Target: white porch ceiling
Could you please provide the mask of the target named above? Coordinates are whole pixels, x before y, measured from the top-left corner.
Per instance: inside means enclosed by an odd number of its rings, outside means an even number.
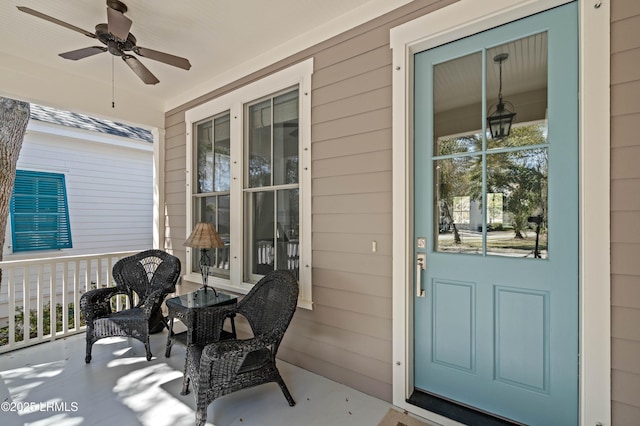
[[[123,0],[129,9],[125,15],[133,21],[131,32],[137,38],[137,45],[188,58],[193,67],[187,71],[145,58],[139,59],[161,82],[153,86],[143,84],[122,60],[106,52],[76,61],[60,58],[59,53],[102,44],[77,32],[19,11],[16,6],[28,7],[93,33],[96,24],[106,22],[106,0],[1,0],[0,5],[0,90],[0,95],[97,116],[154,127],[162,127],[164,112],[233,80],[407,3],[412,0],[222,0]],[[110,103],[115,96],[115,109]]]

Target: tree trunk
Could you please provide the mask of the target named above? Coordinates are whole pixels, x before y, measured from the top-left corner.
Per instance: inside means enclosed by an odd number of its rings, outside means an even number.
[[[30,114],[30,104],[28,103],[8,98],[0,97],[0,262],[3,258],[3,254],[2,249],[4,245],[10,202],[14,184],[17,162]],[[2,279],[2,271],[0,268],[0,283]]]
[[[451,214],[448,204],[445,200],[443,203],[442,201],[442,206],[445,216],[449,221],[452,225],[453,230],[454,234],[454,243],[457,244],[461,244],[461,238],[459,232]]]

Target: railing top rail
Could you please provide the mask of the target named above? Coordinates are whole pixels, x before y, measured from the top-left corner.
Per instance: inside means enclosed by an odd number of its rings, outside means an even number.
[[[138,253],[141,250],[133,250],[135,251],[112,252],[69,256],[65,256],[44,258],[28,259],[16,260],[0,261],[0,268],[5,267],[44,264],[57,263],[61,262],[76,261],[109,257],[124,257]]]

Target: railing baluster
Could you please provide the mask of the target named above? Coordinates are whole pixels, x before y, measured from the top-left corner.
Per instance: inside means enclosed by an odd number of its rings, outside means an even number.
[[[79,302],[80,296],[79,273],[79,261],[75,260],[73,264],[73,278],[74,286],[73,284],[74,294],[73,302],[74,306],[74,330],[79,330],[81,326],[80,321],[80,313]]]
[[[65,334],[68,332],[68,295],[68,262],[64,261],[66,262],[62,262],[62,266],[63,270],[62,275],[62,284],[61,282],[62,290],[61,301],[62,307],[61,311],[62,329],[62,333]]]
[[[13,269],[9,269],[9,282],[7,283],[8,295],[8,307],[9,323],[9,327],[8,346],[15,345],[15,318],[14,281],[15,274]]]
[[[55,261],[50,264],[50,275],[49,298],[50,324],[50,339],[51,341],[55,340],[56,334],[56,295],[57,271]]]
[[[0,262],[0,267],[3,271],[2,296],[0,303],[7,307],[8,318],[0,318],[8,323],[8,337],[5,344],[0,344],[0,353],[73,334],[85,331],[80,324],[80,312],[79,303],[81,295],[92,288],[91,281],[95,276],[96,287],[112,286],[111,271],[114,262],[122,257],[131,255],[136,252],[123,252],[102,254],[73,256],[58,258],[6,261]],[[16,342],[16,308],[22,307],[24,315],[23,324],[24,328],[20,336],[21,340]],[[33,325],[38,335],[31,338],[30,313],[32,309],[37,315]],[[48,317],[50,325],[49,335],[45,335],[45,309],[48,302],[50,311]],[[61,301],[62,311],[61,318],[57,313],[57,301]],[[73,302],[73,316],[69,315],[69,304]],[[62,325],[61,331],[57,331],[57,321],[60,320]],[[128,304],[128,300],[124,303],[118,299],[120,308]],[[31,301],[31,297],[36,297],[35,301]],[[73,327],[69,326],[73,320]]]
[[[26,343],[30,337],[30,292],[28,291],[28,287],[30,268],[25,266],[24,271],[22,278],[22,297],[23,319],[23,337],[22,341]]]
[[[43,263],[38,265],[37,280],[37,336],[38,340],[43,340],[43,319],[44,315],[43,302],[44,297],[43,278],[44,267]]]

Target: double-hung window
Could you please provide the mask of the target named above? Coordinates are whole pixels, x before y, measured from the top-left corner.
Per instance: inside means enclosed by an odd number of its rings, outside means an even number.
[[[299,306],[311,308],[311,157],[310,153],[311,79],[313,60],[309,59],[194,108],[186,112],[188,193],[187,210],[187,236],[196,224],[202,221],[212,223],[224,242],[226,247],[210,250],[211,275],[208,279],[210,285],[244,294],[263,276],[273,270],[289,269],[299,280],[300,290]],[[195,282],[200,281],[199,252],[188,248],[188,278]]]
[[[13,252],[20,252],[38,250],[52,250],[72,248],[72,243],[65,180],[65,174],[21,170],[17,170],[10,206],[12,245]]]

